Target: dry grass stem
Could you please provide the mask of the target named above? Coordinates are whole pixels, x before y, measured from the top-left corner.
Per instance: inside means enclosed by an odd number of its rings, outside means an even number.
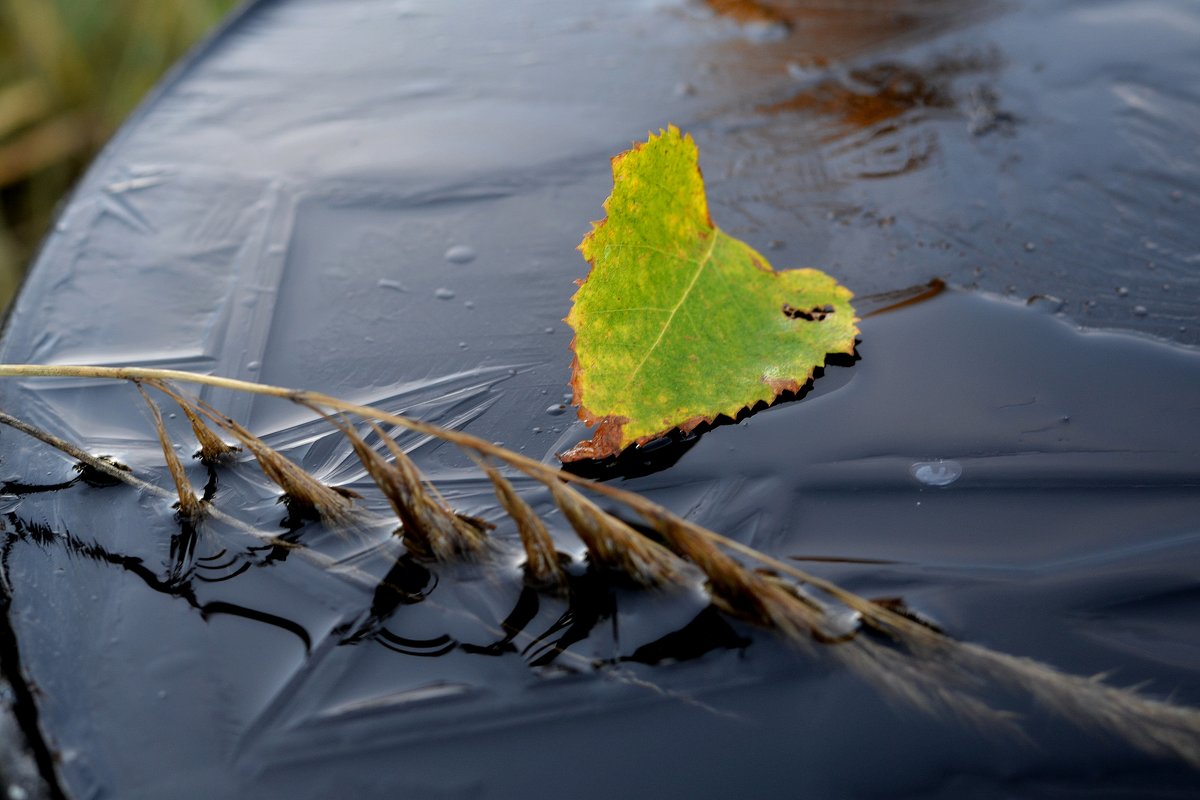
[[[444,505],[439,496],[428,491],[416,465],[383,430],[372,422],[373,430],[388,448],[392,458],[391,463],[367,444],[350,423],[340,416],[328,416],[317,406],[305,403],[315,412],[319,414],[340,430],[350,443],[362,465],[388,501],[401,523],[401,534],[406,547],[418,557],[441,561],[478,557],[487,552],[490,544],[483,526],[476,521],[461,517]]]
[[[522,499],[512,485],[496,468],[476,459],[477,463],[492,483],[499,503],[516,525],[526,556],[525,570],[530,581],[540,587],[562,589],[567,585],[567,578],[553,540],[544,524],[531,506]]]
[[[232,419],[218,417],[217,422],[237,439],[256,459],[264,475],[282,490],[289,503],[329,521],[344,521],[350,513],[354,493],[325,485],[262,441]]]
[[[751,571],[722,551],[707,539],[695,536],[679,518],[663,511],[644,515],[646,520],[671,548],[697,566],[707,578],[710,595],[727,613],[776,630],[794,643],[807,644],[825,620],[825,611],[814,603],[787,590],[778,583]]]
[[[458,515],[442,503],[439,496],[428,491],[415,464],[379,426],[371,423],[373,429],[386,445],[392,457],[391,465],[380,457],[378,461],[388,467],[385,491],[404,527],[405,543],[419,555],[448,562],[457,558],[477,558],[487,553],[491,548],[485,525],[478,520]]]
[[[988,683],[978,675],[960,670],[953,662],[916,657],[904,648],[859,635],[852,640],[822,650],[879,692],[886,698],[935,717],[953,719],[987,734],[999,732],[1018,739],[1026,738],[1018,723],[1019,716],[1007,710],[994,708],[979,696],[988,690]]]
[[[73,458],[80,464],[112,479],[114,484],[122,483],[138,491],[169,502],[177,499],[177,493],[141,479],[125,468],[101,457],[94,456],[71,443],[0,410],[0,424],[22,432]],[[377,578],[354,568],[337,562],[326,555],[306,547],[302,544],[262,532],[241,520],[210,505],[205,508],[206,516],[222,523],[265,544],[297,553],[300,557],[324,569],[333,570],[371,589],[379,584]]]
[[[1075,723],[1113,738],[1123,739],[1143,751],[1155,756],[1179,758],[1200,770],[1200,710],[1142,696],[1136,691],[1105,684],[1099,677],[1091,678],[1067,674],[1034,660],[997,652],[975,644],[951,641],[947,662],[958,666],[958,672],[983,676],[1020,694],[1029,696],[1040,705]]]
[[[216,465],[232,458],[241,449],[223,441],[203,420],[196,410],[194,404],[168,384],[156,381],[147,383],[172,398],[188,419],[200,448],[197,456],[205,465]]]
[[[367,418],[385,443],[395,464],[367,446],[346,422],[330,418],[343,432],[401,519],[409,546],[441,561],[477,555],[489,546],[485,532],[448,508],[432,486],[426,486],[414,464],[375,423],[386,423],[460,446],[474,458],[492,458],[543,483],[598,567],[617,570],[648,586],[687,583],[693,564],[703,573],[715,603],[728,612],[777,631],[795,643],[836,640],[840,642],[821,649],[885,693],[923,711],[1016,732],[1011,714],[991,708],[981,697],[998,687],[1032,700],[1082,727],[1115,736],[1149,753],[1180,758],[1200,770],[1200,710],[1146,698],[1135,691],[1060,672],[1051,666],[956,640],[895,610],[678,516],[648,499],[611,485],[593,483],[471,435],[321,394],[169,370],[0,364],[0,376],[86,377],[150,382],[175,380],[283,398],[313,408],[322,407]],[[197,410],[232,433],[259,461],[265,474],[291,496],[307,496],[312,506],[344,513],[349,501],[270,449],[242,427],[199,405]],[[530,559],[530,571],[554,576],[553,542],[535,513],[497,471],[481,464],[506,512],[516,521]],[[641,516],[678,556],[599,507],[574,487],[584,487]],[[0,421],[45,441],[103,473],[117,473],[116,468],[1,412]],[[834,614],[784,577],[857,614],[859,634],[838,637]],[[158,492],[164,491],[124,473],[112,477]],[[730,554],[769,568],[773,576],[750,570]]]
[[[683,583],[687,566],[668,550],[642,535],[625,523],[605,512],[577,491],[557,479],[543,482],[549,489],[556,504],[588,550],[589,557],[597,567],[619,571],[641,585],[651,587]]]
[[[196,521],[202,516],[204,505],[193,489],[184,467],[167,433],[159,407],[149,395],[140,383],[135,383],[136,388],[144,400],[150,412],[157,436],[161,445],[166,463],[175,485],[178,498],[178,509],[181,516],[188,521]]]
[[[0,423],[26,434],[75,459],[78,463],[107,476],[117,482],[125,483],[136,489],[169,498],[171,494],[155,484],[150,483],[117,466],[112,462],[89,453],[69,442],[8,414],[0,410]]]

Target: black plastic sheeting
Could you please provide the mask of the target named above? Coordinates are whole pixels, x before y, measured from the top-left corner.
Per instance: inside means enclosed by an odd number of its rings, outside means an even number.
[[[704,3],[639,0],[504,3],[296,0],[252,4],[175,73],[108,147],[65,208],[8,320],[0,360],[172,367],[329,392],[469,431],[547,460],[586,435],[566,400],[570,333],[561,320],[586,266],[574,249],[610,189],[609,157],[671,122],[697,138],[714,221],[785,267],[821,266],[863,297],[943,279],[957,289],[863,322],[859,362],[829,368],[807,396],[675,445],[625,484],[709,527],[822,573],[869,597],[897,597],[956,636],[1086,675],[1115,670],[1115,681],[1200,706],[1200,359],[1198,339],[1200,9],[1186,1],[1073,2]],[[1024,714],[1034,746],[892,705],[850,675],[708,609],[700,592],[653,596],[581,578],[575,605],[522,592],[516,571],[433,567],[395,558],[385,527],[341,537],[309,523],[286,533],[344,564],[333,571],[220,524],[181,532],[166,501],[128,489],[87,486],[63,457],[9,429],[0,433],[4,564],[20,666],[68,797],[459,797],[677,795],[957,797],[1183,797],[1196,773],[1077,729],[1013,696],[995,700]],[[125,385],[7,379],[0,387],[4,410],[163,480],[162,453],[136,396]],[[367,486],[346,443],[306,412],[281,402],[206,390],[201,395],[332,484]],[[409,436],[401,441],[458,510],[501,521],[489,485],[457,450]],[[269,533],[285,533],[272,488],[246,463],[219,477],[214,503]],[[567,552],[581,554],[542,489],[520,483]]]

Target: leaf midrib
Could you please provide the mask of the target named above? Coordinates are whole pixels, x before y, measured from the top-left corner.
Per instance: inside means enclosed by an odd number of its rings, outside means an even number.
[[[720,231],[714,228],[708,248],[700,260],[695,273],[676,304],[670,311],[669,316],[664,322],[658,336],[629,377],[630,383],[635,379],[663,339],[667,331],[671,326],[676,314],[689,297],[704,270],[711,261],[717,239],[721,235]]]

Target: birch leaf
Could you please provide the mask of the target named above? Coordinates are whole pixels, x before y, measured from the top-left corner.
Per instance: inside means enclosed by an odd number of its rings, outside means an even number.
[[[798,391],[830,354],[852,354],[858,331],[849,290],[815,268],[775,271],[762,254],[716,227],[710,219],[695,141],[672,126],[612,160],[614,188],[604,205],[607,216],[586,235],[579,248],[592,267],[575,296],[567,321],[575,331],[571,386],[580,417],[589,425],[599,425],[593,436],[560,457],[565,461],[614,456],[633,443],[643,444],[678,428],[686,432],[721,415],[733,416],[761,401],[772,403],[783,391]]]

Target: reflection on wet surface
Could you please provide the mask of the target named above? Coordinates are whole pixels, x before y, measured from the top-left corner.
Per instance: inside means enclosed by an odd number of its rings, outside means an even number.
[[[985,58],[951,59],[947,58],[920,69],[899,63],[883,62],[843,72],[831,77],[819,75],[808,87],[788,99],[764,106],[761,111],[768,114],[799,113],[813,121],[817,140],[826,147],[832,146],[828,159],[860,151],[863,165],[857,171],[857,177],[871,179],[897,176],[925,166],[937,153],[937,137],[926,133],[910,136],[908,128],[917,128],[938,115],[951,119],[972,115],[971,130],[978,136],[1013,124],[1013,116],[996,108],[995,94],[985,86],[976,88],[973,94],[959,100],[951,91],[951,82],[960,75],[982,73],[997,66]]]
[[[766,113],[797,111],[832,115],[847,129],[871,128],[914,110],[948,109],[955,106],[942,87],[931,84],[921,72],[901,64],[880,63],[865,69],[853,70],[840,80],[825,80],[787,100],[763,108]],[[829,136],[834,139],[837,134],[830,132]]]
[[[788,39],[786,48],[798,56],[825,65],[836,59],[846,59],[883,45],[893,46],[938,35],[954,28],[974,22],[998,10],[999,3],[994,0],[883,0],[879,2],[858,2],[851,0],[705,0],[705,5],[715,13],[751,29],[753,39],[763,39],[762,33],[753,31],[758,26],[774,27],[775,35],[766,35],[767,42]],[[752,64],[756,59],[750,57],[745,60]]]

